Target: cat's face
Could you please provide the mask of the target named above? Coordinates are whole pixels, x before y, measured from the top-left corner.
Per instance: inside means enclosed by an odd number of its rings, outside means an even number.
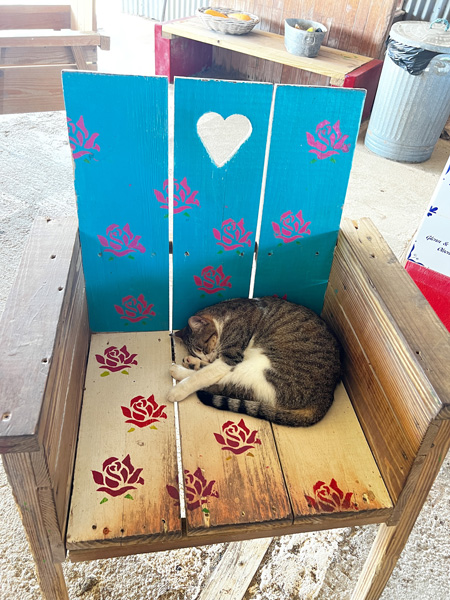
[[[188,322],[188,326],[178,331],[175,335],[181,339],[191,355],[197,357],[206,362],[213,362],[217,356],[218,333],[213,320],[207,317],[201,316],[192,316]]]

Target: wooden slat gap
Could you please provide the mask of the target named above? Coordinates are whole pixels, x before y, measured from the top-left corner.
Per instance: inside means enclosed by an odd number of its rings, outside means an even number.
[[[250,276],[249,294],[249,298],[253,297],[254,288],[257,268],[258,268],[258,253],[264,207],[266,187],[268,167],[270,156],[273,123],[276,99],[277,85],[273,85],[272,97],[267,130],[266,142],[263,171],[261,183],[260,196],[258,211],[257,223],[255,235],[255,244],[253,254],[253,263]]]

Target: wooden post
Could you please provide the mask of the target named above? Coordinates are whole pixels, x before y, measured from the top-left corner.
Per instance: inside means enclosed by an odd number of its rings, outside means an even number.
[[[96,16],[96,0],[71,0],[71,29],[82,31],[96,31],[97,27]]]
[[[34,463],[40,455],[42,459],[42,452],[34,453],[27,453],[6,454],[2,457],[6,473],[16,501],[34,559],[38,580],[45,600],[68,600],[68,595],[61,564],[65,557],[65,550],[61,533],[58,523],[52,489],[48,487],[40,487],[40,480],[43,474],[36,472]]]
[[[405,508],[397,525],[392,527],[382,524],[379,529],[378,533],[352,596],[350,600],[376,600],[380,597],[389,578],[406,543],[416,520],[420,512],[435,478],[439,471],[450,445],[450,421],[446,420],[441,422],[431,450],[425,458],[421,472],[417,479],[415,489],[411,494],[410,502]]]

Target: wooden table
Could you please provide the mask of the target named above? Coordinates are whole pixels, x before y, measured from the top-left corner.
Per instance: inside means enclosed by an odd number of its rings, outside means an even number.
[[[205,27],[197,16],[155,25],[155,74],[168,76],[172,83],[174,76],[191,76],[214,65],[213,47],[218,47],[278,63],[291,67],[330,77],[330,84],[338,87],[363,88],[367,89],[367,97],[362,118],[368,118],[373,102],[382,66],[382,61],[336,49],[322,46],[317,57],[313,58],[295,56],[285,50],[284,36],[255,29],[247,35],[233,35],[216,32]]]

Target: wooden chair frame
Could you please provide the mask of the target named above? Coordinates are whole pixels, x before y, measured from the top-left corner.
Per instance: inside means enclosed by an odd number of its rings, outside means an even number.
[[[412,280],[396,259],[369,220],[358,222],[345,221],[341,228],[326,296],[323,315],[337,331],[347,354],[345,385],[351,398],[363,398],[354,408],[392,497],[394,508],[373,520],[382,523],[351,600],[375,600],[380,596],[403,548],[450,445],[450,381],[447,372],[450,355],[447,332]],[[1,322],[0,337],[4,351],[0,363],[3,386],[0,408],[0,451],[36,564],[36,568],[43,595],[47,600],[68,598],[61,565],[66,556],[66,532],[84,380],[90,336],[76,219],[37,219]],[[312,522],[275,530],[262,529],[210,537],[206,536],[128,546],[120,544],[103,548],[102,557],[116,556],[196,545],[361,524],[361,519],[351,514],[340,513],[326,521]],[[75,560],[98,558],[92,552],[80,550],[69,555]]]

